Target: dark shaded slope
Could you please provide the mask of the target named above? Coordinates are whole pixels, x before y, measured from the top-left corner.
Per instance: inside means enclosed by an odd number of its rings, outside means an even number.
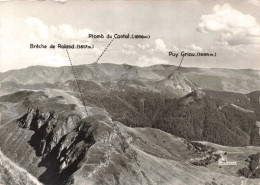
[[[251,102],[247,94],[236,93],[232,92],[225,92],[217,91],[207,90],[203,90],[206,94],[214,98],[217,102],[219,106],[223,106],[226,104],[234,104],[240,107],[248,110],[252,110],[253,112],[254,108],[252,106]]]
[[[58,185],[62,183],[65,179],[60,178],[59,173],[59,167],[60,165],[56,155],[52,155],[54,147],[56,148],[62,137],[72,131],[77,125],[80,119],[77,115],[74,114],[74,109],[75,105],[66,105],[59,102],[64,98],[60,97],[49,98],[41,91],[36,92],[28,91],[23,91],[1,97],[0,99],[0,103],[6,106],[14,105],[10,111],[14,114],[9,114],[10,117],[4,119],[9,121],[0,128],[0,146],[2,151],[11,159],[23,167],[27,169],[30,173],[39,178],[40,181],[45,183]]]
[[[135,176],[134,180],[129,180],[134,184],[143,179],[142,175],[136,172],[138,167],[135,161],[135,152],[129,148],[128,144],[119,131],[116,124],[106,115],[97,115],[82,119],[77,115],[74,109],[75,105],[62,103],[63,98],[59,96],[51,98],[47,97],[43,92],[29,92],[25,91],[9,95],[1,98],[1,105],[7,106],[14,103],[15,107],[9,111],[18,112],[16,117],[9,117],[9,122],[5,123],[0,129],[0,147],[4,154],[21,166],[25,168],[42,182],[49,185],[69,184],[73,184],[75,180],[75,176],[84,174],[84,181],[93,177],[97,180],[97,184],[104,184],[105,180],[113,181],[114,178],[118,179],[118,177],[122,171],[130,176]],[[100,165],[104,162],[110,168],[114,168],[113,173],[103,174],[105,176],[95,177],[99,170],[107,167]],[[13,100],[11,103],[7,100]],[[115,161],[110,163],[110,160]]]
[[[260,121],[260,91],[256,91],[252,92],[248,94],[247,93],[247,97],[248,97],[252,107],[253,107],[257,116],[258,121]]]
[[[233,100],[227,97],[231,94],[230,93],[218,92],[210,92],[206,92],[206,93],[203,97],[199,98],[194,94],[190,94],[181,99],[169,104],[161,113],[154,126],[170,133],[193,140],[204,140],[220,144],[233,146],[254,145],[260,145],[256,141],[260,134],[252,134],[259,131],[255,124],[256,122],[256,115],[249,101],[246,97],[246,95],[232,93]],[[245,108],[240,108],[241,105]]]
[[[170,135],[159,130],[163,130],[191,140],[204,140],[236,146],[247,145],[251,142],[250,128],[256,119],[251,109],[249,112],[232,105],[235,100],[226,103],[218,98],[201,91],[195,91],[179,99],[165,99],[162,94],[125,87],[125,91],[100,92],[86,91],[85,96],[89,96],[87,103],[105,108],[111,116],[103,115],[97,115],[82,119],[75,112],[75,105],[65,103],[64,98],[60,96],[50,98],[42,92],[31,92],[25,91],[6,96],[0,98],[1,106],[12,107],[10,111],[16,115],[17,109],[21,109],[16,116],[9,117],[10,122],[0,128],[0,148],[9,157],[45,183],[49,185],[70,184],[91,184],[89,180],[97,184],[148,184],[153,181],[157,184],[167,182],[173,184],[179,181],[183,184],[202,184],[204,175],[212,171],[203,172],[202,168],[190,167],[185,161],[191,157],[202,156],[203,145],[198,145],[198,153],[188,147],[186,140]],[[161,129],[143,128],[129,128],[113,120],[120,120],[126,125],[142,127],[155,127]],[[196,179],[197,175],[202,179]],[[244,101],[244,105],[249,105]],[[236,94],[234,96],[241,97]]]
[[[234,146],[255,145],[259,145],[259,138],[258,129],[256,125],[256,115],[258,103],[254,100],[250,101],[250,98],[243,94],[230,92],[225,92],[205,90],[204,92],[197,90],[179,99],[168,99],[165,93],[155,91],[130,85],[133,81],[127,81],[107,84],[101,83],[98,85],[93,86],[83,81],[81,82],[85,100],[88,104],[106,109],[110,114],[112,119],[123,123],[128,126],[135,127],[155,127],[172,134],[192,140],[204,140],[220,144]],[[181,88],[190,86],[178,75],[173,79],[166,79],[166,82],[172,84],[174,88],[180,86]],[[143,85],[139,83],[141,87]],[[178,78],[176,83],[176,78]]]
[[[121,122],[128,126],[135,127],[154,127],[175,135],[191,140],[203,140],[225,145],[236,146],[255,145],[259,145],[258,139],[259,137],[258,128],[256,125],[257,116],[256,118],[255,108],[257,105],[253,106],[246,95],[242,94],[225,92],[209,91],[204,91],[204,92],[197,90],[179,99],[165,99],[164,95],[160,93],[156,93],[152,91],[147,91],[140,89],[129,88],[125,87],[123,91],[112,91],[109,93],[103,93],[95,94],[86,92],[84,99],[89,103],[106,109],[110,114],[113,119]]]

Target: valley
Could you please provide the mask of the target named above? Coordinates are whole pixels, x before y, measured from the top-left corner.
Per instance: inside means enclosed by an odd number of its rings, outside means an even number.
[[[260,151],[260,136],[259,132],[260,110],[259,98],[260,94],[258,71],[250,70],[182,68],[178,71],[176,66],[160,65],[142,68],[128,65],[104,64],[89,64],[75,67],[79,85],[86,105],[82,104],[70,67],[53,67],[37,66],[0,73],[1,92],[0,103],[1,118],[0,127],[0,149],[4,156],[23,169],[17,172],[20,176],[27,172],[26,177],[33,175],[39,182],[26,181],[21,184],[42,183],[48,185],[124,184],[145,184],[149,185],[156,184],[193,184],[197,185],[236,184],[245,183],[255,185],[259,182],[257,156]],[[223,155],[230,161],[236,161],[238,165],[230,166],[220,166],[218,161]],[[7,168],[1,164],[0,170]],[[4,177],[0,177],[0,183],[3,182]],[[240,74],[244,74],[242,80]]]

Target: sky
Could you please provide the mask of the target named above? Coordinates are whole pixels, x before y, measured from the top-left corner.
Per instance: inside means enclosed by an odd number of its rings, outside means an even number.
[[[60,66],[70,65],[66,51],[61,49],[30,49],[30,44],[47,44],[81,44],[94,45],[94,49],[82,50],[75,49],[69,51],[73,65],[94,63],[111,40],[107,39],[89,39],[88,34],[137,34],[150,35],[150,39],[115,39],[100,59],[98,63],[109,63],[137,65],[142,67],[158,64],[165,64],[178,65],[182,57],[169,57],[169,50],[176,53],[191,52],[216,53],[216,57],[184,57],[182,65],[188,67],[217,68],[243,68],[260,69],[260,0],[239,0],[219,1],[215,0],[149,1],[80,1],[74,0],[32,1],[14,1],[0,0],[0,72],[28,67],[33,65]]]

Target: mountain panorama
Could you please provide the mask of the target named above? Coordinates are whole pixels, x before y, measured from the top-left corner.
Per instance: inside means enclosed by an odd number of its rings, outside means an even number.
[[[0,133],[0,184],[20,184],[29,185],[33,184],[56,185],[154,185],[160,184],[173,185],[232,185],[243,184],[258,185],[260,180],[260,71],[248,69],[219,69],[187,68],[170,65],[157,65],[146,67],[142,67],[104,63],[74,66],[75,77],[70,66],[59,67],[33,66],[27,68],[0,73],[0,108],[1,112]]]

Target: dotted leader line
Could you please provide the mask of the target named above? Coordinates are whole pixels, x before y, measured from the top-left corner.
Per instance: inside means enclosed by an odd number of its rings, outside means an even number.
[[[85,102],[83,96],[83,94],[80,88],[78,80],[76,74],[75,70],[70,57],[68,50],[66,48],[67,55],[70,62],[70,63],[74,77],[79,93],[80,94],[80,98],[82,102],[87,116],[88,116],[88,111],[87,111]],[[97,63],[108,48],[114,40],[116,38],[113,38],[109,43],[107,46],[98,58],[95,63]]]
[[[79,83],[77,79],[76,73],[75,72],[74,67],[71,60],[68,50],[66,48],[67,55],[70,62],[71,67],[73,72],[74,78],[77,85],[78,90],[80,94],[80,97],[84,107],[86,114],[87,117],[88,115],[88,111],[87,111],[85,102],[83,98],[83,95],[80,88]]]
[[[184,57],[185,56],[183,56],[179,65],[177,69],[178,70],[179,70],[183,61]]]
[[[107,46],[98,58],[95,63],[97,63],[102,56],[111,44],[114,40],[116,38],[113,38],[109,43]]]

